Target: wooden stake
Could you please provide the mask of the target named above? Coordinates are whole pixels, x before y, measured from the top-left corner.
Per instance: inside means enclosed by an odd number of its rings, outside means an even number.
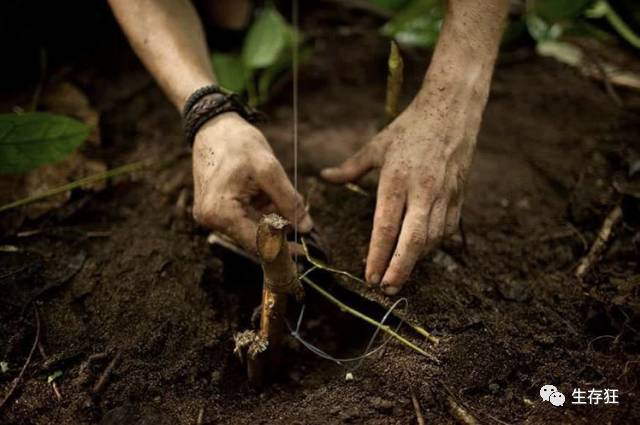
[[[286,310],[288,295],[295,295],[297,299],[303,296],[302,287],[297,278],[295,264],[291,258],[286,237],[286,229],[289,223],[284,219],[276,214],[269,214],[261,219],[257,231],[256,246],[263,272],[263,289],[259,332],[247,331],[241,333],[236,336],[236,351],[243,358],[246,351],[248,378],[252,385],[259,386],[263,384],[265,375],[271,375],[282,363],[282,343],[285,333],[284,317]]]

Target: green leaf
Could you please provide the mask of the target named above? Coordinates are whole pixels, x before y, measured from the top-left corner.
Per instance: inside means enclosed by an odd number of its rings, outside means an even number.
[[[278,60],[272,65],[261,72],[258,79],[258,103],[264,103],[269,99],[271,85],[273,84],[278,77],[291,67],[292,63],[292,54],[291,49],[288,49],[283,52]],[[312,47],[308,46],[300,46],[298,56],[299,63],[304,63],[309,59],[313,51]]]
[[[245,66],[250,69],[256,69],[265,68],[275,63],[278,59],[282,52],[286,47],[289,36],[289,29],[287,23],[274,7],[269,6],[264,9],[260,15],[250,28],[244,41],[242,53],[242,59]]]
[[[0,114],[0,173],[20,173],[34,169],[42,165],[56,162],[62,160],[78,148],[86,139],[90,132],[90,128],[82,122],[63,116],[47,113],[31,112],[19,114]]]
[[[241,57],[239,54],[224,53],[216,53],[214,52],[211,57],[212,64],[217,81],[222,87],[235,93],[242,94],[246,89],[248,80],[250,73],[245,67]]]
[[[526,22],[527,28],[531,36],[537,41],[541,41],[556,40],[560,38],[563,33],[563,27],[558,23],[550,24],[539,16],[537,15],[528,15],[526,18]]]
[[[54,372],[47,377],[47,383],[50,384],[63,375],[62,371],[58,370]]]
[[[531,0],[529,4],[529,12],[539,16],[546,20],[553,21],[578,17],[593,1],[591,0]]]
[[[382,27],[381,31],[383,35],[394,38],[399,43],[412,46],[426,48],[433,48],[437,40],[444,16],[442,1],[438,0],[414,0],[406,7],[400,11],[386,24]]]
[[[536,50],[539,55],[553,58],[562,63],[575,67],[581,63],[583,59],[583,52],[577,47],[568,43],[551,40],[544,40],[537,43]]]
[[[0,373],[7,373],[9,370],[9,366],[8,362],[4,361],[0,361]]]

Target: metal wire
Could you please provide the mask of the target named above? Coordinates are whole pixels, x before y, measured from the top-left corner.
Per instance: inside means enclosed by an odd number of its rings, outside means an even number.
[[[363,352],[360,356],[345,358],[339,358],[332,356],[303,338],[300,334],[300,330],[307,304],[303,304],[297,320],[295,329],[292,329],[288,321],[285,321],[291,335],[310,351],[322,358],[332,361],[337,364],[352,372],[358,369],[366,358],[370,357],[384,348],[392,337],[388,336],[377,348],[371,349],[380,331],[380,327],[376,327]],[[298,96],[299,74],[299,7],[298,0],[292,0],[292,6],[293,44],[292,55],[293,91],[292,95],[293,109],[293,149],[294,183],[295,192],[298,193],[298,128],[299,106]],[[391,314],[400,304],[404,304],[405,312],[408,308],[408,302],[407,298],[400,298],[387,310],[379,324],[384,325]],[[299,217],[298,202],[294,200],[295,209],[294,234],[294,240],[298,241],[298,221]],[[312,267],[303,274],[299,279],[301,279],[316,268]],[[394,331],[398,331],[403,322],[401,318]],[[355,366],[348,366],[354,362]]]
[[[388,336],[383,342],[373,349],[371,348],[380,331],[380,327],[376,327],[362,354],[356,357],[344,358],[339,358],[332,356],[303,338],[300,334],[300,330],[307,304],[303,304],[297,320],[295,329],[292,328],[287,320],[286,323],[292,337],[299,341],[303,346],[316,355],[327,360],[329,360],[341,366],[351,373],[358,369],[366,358],[370,357],[384,348],[392,337]],[[408,300],[405,298],[400,298],[389,308],[381,319],[380,324],[383,326],[391,314],[400,304],[404,304],[405,313],[408,307]],[[401,318],[394,332],[398,331],[403,322]],[[301,277],[303,277],[315,269],[313,268],[306,271]],[[348,366],[355,362],[355,366]]]

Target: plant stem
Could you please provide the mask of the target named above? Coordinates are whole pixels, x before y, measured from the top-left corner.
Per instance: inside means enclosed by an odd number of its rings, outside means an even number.
[[[348,313],[378,328],[392,337],[396,339],[401,343],[437,363],[440,363],[436,358],[397,333],[391,329],[388,325],[384,325],[360,312],[350,307],[339,300],[332,295],[310,279],[306,275],[300,276],[304,282],[328,300],[337,306],[343,311]]]
[[[391,43],[390,52],[388,60],[388,72],[385,107],[385,125],[386,125],[393,121],[398,114],[398,105],[403,83],[403,71],[404,65],[403,60],[396,42],[392,40]]]
[[[25,198],[0,206],[0,212],[4,211],[25,205],[80,187],[84,185],[126,174],[134,172],[150,166],[156,163],[156,160],[144,160],[115,168],[102,173],[95,174],[49,190],[44,192],[29,196]]]
[[[640,37],[624,22],[607,1],[602,1],[606,6],[606,11],[605,16],[610,25],[629,43],[636,48],[640,49]]]

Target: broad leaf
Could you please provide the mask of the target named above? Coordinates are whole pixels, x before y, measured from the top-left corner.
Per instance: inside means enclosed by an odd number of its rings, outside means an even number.
[[[289,28],[285,20],[274,7],[266,7],[250,28],[245,39],[242,54],[242,60],[247,68],[252,69],[266,68],[276,62],[286,47],[289,36]]]
[[[242,59],[239,54],[221,53],[213,53],[211,57],[212,64],[217,81],[222,87],[233,92],[240,94],[246,90],[247,80],[249,77],[249,72],[245,67]]]
[[[443,6],[441,0],[414,0],[405,8],[400,11],[386,24],[382,28],[382,33],[387,36],[392,37],[401,44],[425,48],[433,48],[437,40],[442,23],[444,14]]]
[[[56,162],[65,158],[78,148],[88,137],[90,130],[88,126],[76,120],[63,116],[46,113],[32,112],[19,114],[0,114],[0,173],[19,173],[28,171],[45,164]]]
[[[262,71],[258,79],[258,91],[259,103],[265,103],[269,98],[271,86],[276,80],[280,76],[292,66],[292,54],[291,49],[286,49],[281,55],[279,59],[271,66]],[[305,63],[311,56],[313,50],[310,46],[298,46],[298,57],[299,63]]]

